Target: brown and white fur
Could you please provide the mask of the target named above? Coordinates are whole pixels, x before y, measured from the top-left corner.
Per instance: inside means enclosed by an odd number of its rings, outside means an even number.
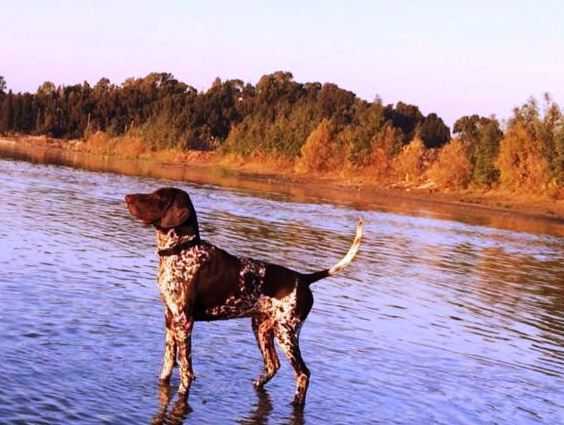
[[[266,384],[275,374],[280,366],[274,345],[275,338],[296,373],[296,391],[293,403],[299,406],[304,406],[310,373],[300,354],[299,343],[300,329],[313,305],[313,296],[309,287],[313,282],[340,272],[352,261],[359,249],[362,232],[362,222],[359,218],[353,243],[345,257],[329,269],[307,274],[294,271],[285,267],[253,259],[236,257],[200,238],[197,216],[188,194],[176,188],[162,188],[150,194],[134,194],[124,197],[130,213],[148,225],[156,227],[157,249],[160,259],[158,282],[161,298],[165,307],[166,337],[164,359],[160,380],[168,383],[173,370],[178,361],[181,379],[178,393],[187,396],[193,377],[191,354],[191,338],[194,322],[250,317],[257,343],[264,360],[264,371],[255,381],[255,386],[259,388]]]

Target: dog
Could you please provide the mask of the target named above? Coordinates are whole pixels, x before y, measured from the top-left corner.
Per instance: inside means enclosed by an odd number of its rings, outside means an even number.
[[[358,252],[362,235],[362,219],[358,221],[355,238],[347,254],[331,268],[311,273],[301,273],[282,266],[248,258],[239,258],[201,239],[196,212],[189,196],[185,191],[167,186],[148,194],[130,194],[125,196],[125,203],[131,215],[145,224],[155,227],[159,262],[158,283],[165,312],[166,329],[164,358],[160,380],[167,385],[178,360],[180,375],[179,395],[187,396],[194,377],[191,358],[191,338],[194,322],[250,317],[258,346],[264,361],[264,372],[253,382],[257,388],[262,388],[275,374],[280,366],[274,345],[275,338],[295,371],[296,387],[293,405],[304,406],[310,376],[310,372],[303,361],[299,347],[299,331],[314,304],[310,284],[340,272],[351,262]]]

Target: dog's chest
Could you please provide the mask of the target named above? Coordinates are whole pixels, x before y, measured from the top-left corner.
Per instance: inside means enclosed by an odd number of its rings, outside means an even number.
[[[158,283],[161,294],[167,304],[176,304],[185,299],[186,295],[191,289],[196,276],[200,269],[210,258],[210,247],[206,246],[195,246],[176,255],[161,257],[159,266]]]

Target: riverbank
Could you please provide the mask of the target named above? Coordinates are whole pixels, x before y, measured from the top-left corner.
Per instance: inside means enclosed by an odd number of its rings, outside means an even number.
[[[40,137],[2,137],[0,141],[0,155],[20,158],[35,162],[60,164],[97,171],[106,171],[129,175],[139,175],[223,186],[258,192],[278,193],[290,199],[307,202],[334,202],[355,205],[359,208],[376,208],[397,212],[426,211],[435,216],[457,219],[462,215],[482,218],[490,225],[504,227],[503,223],[519,221],[523,219],[547,221],[559,226],[564,225],[564,201],[513,193],[496,191],[480,192],[475,191],[453,192],[440,192],[434,188],[375,184],[365,175],[344,175],[336,177],[296,173],[289,163],[282,161],[265,161],[264,157],[244,161],[239,158],[221,155],[215,152],[184,152],[174,151],[146,152],[136,140],[129,141],[128,148],[121,154],[106,142],[88,143],[78,140],[63,141]]]

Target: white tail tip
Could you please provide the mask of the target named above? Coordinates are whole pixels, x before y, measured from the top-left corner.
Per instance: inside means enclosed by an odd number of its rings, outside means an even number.
[[[352,244],[347,253],[339,262],[332,267],[328,271],[329,275],[334,275],[340,272],[349,265],[354,258],[357,254],[359,250],[363,231],[363,221],[360,216],[357,222],[356,234]]]

